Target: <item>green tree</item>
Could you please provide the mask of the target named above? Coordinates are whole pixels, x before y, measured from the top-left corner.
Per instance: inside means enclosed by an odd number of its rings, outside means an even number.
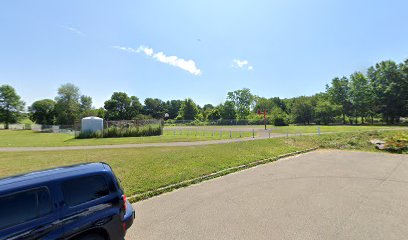
[[[342,106],[341,107],[341,112],[343,120],[343,124],[347,123],[346,122],[346,116],[347,114],[348,116],[352,109],[352,106],[349,97],[349,82],[347,78],[346,77],[342,77],[341,79],[336,77],[332,80],[331,85],[331,86],[326,85],[327,92],[330,98],[331,103]]]
[[[180,110],[180,114],[179,114],[182,118],[184,120],[195,120],[199,112],[197,106],[192,99],[188,98],[182,103]]]
[[[335,121],[336,116],[338,116],[340,107],[339,105],[335,105],[331,103],[330,102],[329,100],[325,99],[319,99],[316,104],[314,108],[314,113],[315,117],[314,117],[317,124],[324,124],[326,125]]]
[[[109,100],[105,101],[104,103],[104,107],[106,111],[105,114],[106,119],[111,120],[131,120],[135,113],[133,112],[131,108],[132,104],[132,99],[126,93],[122,92],[114,92]]]
[[[313,105],[312,104],[311,97],[302,96],[293,99],[292,107],[291,112],[293,120],[297,123],[310,124],[311,121],[313,121],[314,109]]]
[[[254,105],[253,111],[256,113],[259,110],[266,110],[269,112],[276,108],[280,108],[282,111],[286,112],[286,106],[285,102],[278,97],[269,98],[260,97],[256,96],[254,99],[255,104]]]
[[[80,117],[80,95],[79,88],[71,83],[67,83],[62,85],[58,90],[58,94],[55,99],[56,103],[55,107],[56,117],[56,123],[63,125],[73,125]]]
[[[130,106],[128,110],[129,110],[129,118],[133,119],[139,115],[140,115],[143,109],[143,107],[139,100],[139,98],[135,96],[131,96],[130,99]]]
[[[8,129],[10,123],[16,123],[20,115],[24,108],[25,103],[21,100],[20,96],[16,93],[15,89],[9,85],[1,85],[0,88],[0,122],[4,122],[5,124],[5,128]]]
[[[228,100],[234,102],[234,106],[236,107],[236,114],[239,120],[240,119],[247,119],[250,113],[252,104],[253,104],[254,96],[253,96],[248,88],[244,88],[244,89],[233,91],[235,92],[228,92],[227,97]]]
[[[402,101],[404,104],[403,110],[403,114],[404,116],[408,116],[408,59],[407,59],[402,63],[401,63],[399,67],[402,75],[402,84],[401,84],[403,87],[402,92],[403,96],[405,96],[402,100]]]
[[[201,114],[202,114],[204,122],[206,120],[207,120],[212,111],[213,111],[214,107],[212,104],[205,104],[201,110]]]
[[[89,96],[82,95],[80,98],[80,111],[83,112],[87,111],[92,109],[92,98]]]
[[[167,112],[169,115],[169,119],[175,119],[178,115],[183,101],[179,100],[171,100],[166,102],[167,108]]]
[[[56,102],[50,99],[42,99],[44,100],[39,100],[34,102],[28,109],[30,114],[29,119],[38,124],[49,125],[55,124],[54,123],[56,114],[55,112],[55,108]]]
[[[80,116],[81,118],[90,116],[94,116],[98,113],[97,112],[92,106],[92,98],[89,96],[82,95],[81,97],[80,95],[80,108],[79,106]]]
[[[288,114],[282,110],[280,106],[275,105],[272,109],[268,110],[269,115],[268,118],[271,123],[276,126],[284,126],[288,125]]]
[[[101,107],[97,109],[96,112],[96,116],[101,118],[105,118],[106,110],[102,107]]]
[[[157,98],[146,98],[144,102],[144,104],[143,111],[145,115],[149,115],[153,117],[158,119],[163,118],[167,110],[165,102]]]
[[[228,101],[228,100],[223,104],[221,104],[219,108],[220,110],[220,115],[223,120],[229,120],[236,119],[236,115],[237,115],[235,108],[235,105],[233,101]]]
[[[220,109],[221,108],[217,107],[215,108],[214,108],[210,110],[208,110],[209,112],[207,116],[207,119],[213,121],[219,120],[221,117],[220,113]]]
[[[385,61],[378,63],[374,66],[369,68],[367,74],[371,82],[372,87],[374,95],[374,102],[378,107],[380,112],[383,116],[384,120],[389,124],[392,124],[399,121],[400,116],[404,115],[404,111],[406,103],[406,82],[404,81],[403,72],[400,68],[395,62],[391,61]]]
[[[370,89],[369,83],[367,79],[363,73],[359,72],[356,72],[350,76],[349,90],[350,96],[350,100],[354,110],[354,114],[356,118],[356,124],[357,122],[357,117],[360,116],[361,118],[361,122],[364,123],[364,119],[369,113],[369,108],[371,104],[372,99],[372,95]]]

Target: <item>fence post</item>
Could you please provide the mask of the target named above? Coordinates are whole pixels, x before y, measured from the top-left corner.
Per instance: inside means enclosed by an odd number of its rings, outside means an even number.
[[[230,129],[230,138],[232,138],[232,131]]]
[[[176,131],[174,129],[173,134],[174,132],[174,137],[176,135]]]
[[[214,129],[212,132],[212,138],[214,135]]]
[[[271,138],[271,130],[269,130],[269,138]]]
[[[222,137],[222,130],[220,130],[220,137]]]
[[[242,138],[242,131],[240,129],[240,138]]]
[[[254,139],[254,129],[252,129],[252,134]]]
[[[320,127],[319,125],[317,131],[318,129],[318,136],[320,136],[321,132],[320,131]]]
[[[289,135],[288,130],[287,128],[286,133],[286,137],[287,139]]]

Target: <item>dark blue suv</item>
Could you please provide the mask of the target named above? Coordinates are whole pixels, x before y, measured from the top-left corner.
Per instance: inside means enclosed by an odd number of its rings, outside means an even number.
[[[121,187],[110,166],[104,163],[91,163],[53,169],[0,179],[0,240],[7,239],[22,239],[26,240],[37,239],[52,240],[59,239],[82,240],[109,240],[124,239],[127,229],[132,225],[135,214],[131,204],[127,200]]]

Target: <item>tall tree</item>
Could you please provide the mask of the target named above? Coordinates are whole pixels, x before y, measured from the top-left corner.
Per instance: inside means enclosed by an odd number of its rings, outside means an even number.
[[[236,112],[238,119],[246,119],[250,113],[252,104],[254,99],[254,96],[253,96],[248,88],[244,88],[244,89],[233,91],[235,92],[228,92],[227,97],[227,99],[233,102],[236,108]]]
[[[406,85],[404,83],[403,74],[399,67],[395,62],[391,61],[383,61],[370,68],[369,69],[367,74],[371,82],[374,94],[375,103],[379,108],[382,115],[384,119],[388,124],[392,124],[399,120],[402,115],[404,111],[405,105],[404,99],[407,98],[405,94]]]
[[[350,76],[349,90],[350,100],[352,104],[354,110],[354,114],[356,118],[359,116],[361,117],[361,122],[364,123],[364,119],[369,113],[369,108],[371,104],[372,96],[370,89],[369,83],[367,79],[363,73],[359,72],[356,72]],[[357,124],[357,118],[356,121]]]
[[[193,100],[189,98],[187,98],[182,104],[180,110],[180,116],[185,120],[195,120],[199,112],[197,106]]]
[[[143,109],[144,114],[152,116],[154,118],[158,118],[156,119],[163,118],[166,112],[167,111],[165,102],[157,98],[146,98],[144,102],[144,106]]]
[[[403,114],[404,116],[408,116],[408,59],[407,59],[402,63],[400,65],[400,69],[402,76],[402,84],[403,88],[402,90],[403,96],[405,96],[402,100],[404,104],[403,110]]]
[[[50,99],[42,99],[44,100],[39,100],[34,102],[28,109],[30,113],[30,119],[37,124],[50,125],[54,124],[56,114],[55,111],[55,105],[56,105],[55,101],[54,101]]]
[[[92,98],[89,96],[82,95],[80,98],[80,111],[83,112],[87,111],[92,109]]]
[[[104,102],[104,107],[106,111],[103,114],[100,109],[98,112],[99,115],[104,115],[107,120],[130,120],[135,118],[140,115],[142,110],[142,106],[138,98],[134,96],[128,96],[127,93],[121,92],[114,92],[109,100]]]
[[[55,108],[57,118],[56,119],[56,124],[67,125],[73,125],[80,117],[80,92],[78,87],[70,83],[62,85],[58,90],[58,94],[55,99],[56,103]]]
[[[5,128],[7,129],[9,128],[9,124],[12,123],[17,122],[19,116],[23,110],[24,108],[25,103],[21,100],[20,96],[16,93],[15,89],[9,85],[1,85],[0,88],[0,122],[4,122],[5,124]]]
[[[352,106],[349,97],[349,82],[347,78],[346,77],[342,77],[341,79],[336,77],[332,80],[331,85],[331,86],[326,85],[327,93],[329,94],[331,102],[334,104],[342,106],[341,107],[341,112],[343,120],[343,124],[347,123],[346,122],[346,115],[347,115],[351,112]]]
[[[139,100],[139,98],[135,96],[131,96],[130,99],[129,117],[132,118],[132,119],[141,114],[143,107]]]
[[[228,101],[228,99],[225,103],[219,106],[220,111],[220,115],[223,120],[231,120],[236,119],[236,115],[237,115],[235,108],[235,105],[233,101]]]
[[[220,107],[215,107],[217,108],[214,108],[210,110],[208,111],[210,111],[207,115],[207,119],[212,121],[219,120],[221,118],[220,111]]]
[[[312,100],[311,97],[302,96],[293,99],[292,107],[291,112],[293,120],[297,123],[301,123],[308,124],[313,121],[314,112],[314,108],[312,104]]]
[[[340,113],[341,106],[333,104],[329,101],[329,97],[328,94],[324,93],[320,93],[313,96],[312,97],[312,102],[314,110],[314,119],[317,124],[326,124],[326,125],[335,121],[335,119]]]
[[[180,109],[183,101],[179,100],[171,100],[166,102],[167,107],[167,112],[169,115],[169,119],[174,119],[178,116],[179,112]]]

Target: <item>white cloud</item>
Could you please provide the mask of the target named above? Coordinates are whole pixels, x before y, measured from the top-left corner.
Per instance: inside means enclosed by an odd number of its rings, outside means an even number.
[[[145,46],[141,46],[137,49],[133,48],[118,46],[113,46],[113,48],[133,53],[144,53],[145,55],[153,58],[160,62],[174,66],[184,70],[196,76],[201,75],[202,71],[197,67],[195,62],[192,60],[187,60],[180,58],[176,56],[167,56],[162,52],[155,53],[153,49]]]
[[[249,70],[253,70],[253,66],[251,65],[249,65],[249,61],[245,60],[235,59],[233,59],[232,63],[232,67],[236,68],[240,68],[241,69],[245,68]]]
[[[81,31],[76,28],[69,26],[60,26],[63,28],[76,34],[80,35],[84,35]]]

